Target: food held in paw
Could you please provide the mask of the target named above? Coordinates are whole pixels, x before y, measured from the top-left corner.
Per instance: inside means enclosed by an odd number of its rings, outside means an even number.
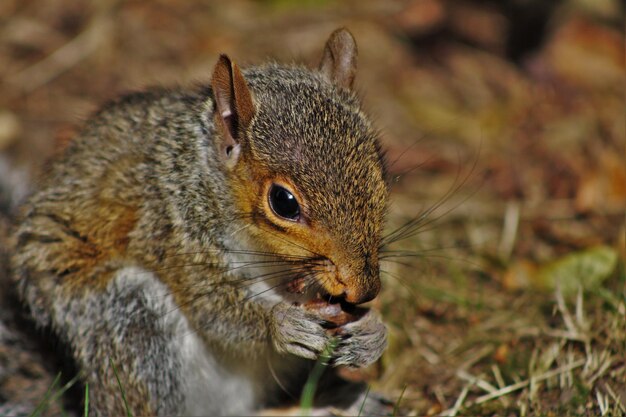
[[[314,311],[324,319],[328,323],[327,326],[330,329],[336,329],[349,323],[357,320],[364,316],[370,309],[339,301],[332,301],[330,302],[321,298],[316,298],[304,304],[304,307]]]

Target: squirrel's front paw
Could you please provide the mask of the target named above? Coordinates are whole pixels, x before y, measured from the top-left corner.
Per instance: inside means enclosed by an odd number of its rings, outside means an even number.
[[[380,317],[376,312],[369,310],[366,314],[356,321],[350,322],[338,328],[337,334],[340,339],[337,347],[333,353],[334,358],[333,363],[337,365],[345,365],[353,367],[361,367],[369,365],[378,360],[384,351],[387,345],[387,330]]]
[[[279,303],[272,308],[270,331],[274,347],[279,353],[290,353],[303,358],[312,359],[317,359],[324,349],[331,337],[323,326],[326,322],[323,318],[307,310],[301,306],[284,303]]]

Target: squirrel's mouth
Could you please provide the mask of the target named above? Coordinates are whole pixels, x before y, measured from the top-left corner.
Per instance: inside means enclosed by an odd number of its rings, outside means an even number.
[[[343,306],[342,309],[346,308],[348,309],[356,305],[346,301],[345,297],[341,296],[334,296],[327,292],[325,288],[314,280],[309,277],[298,276],[293,278],[286,283],[285,288],[285,292],[291,301],[302,305],[315,304],[319,305],[324,304],[334,305],[337,304]]]
[[[314,312],[324,319],[324,327],[337,334],[341,333],[341,326],[357,320],[367,313],[370,309],[347,302],[344,297],[333,296],[328,293],[319,285],[307,285],[307,280],[302,277],[296,277],[289,281],[286,286],[286,292],[291,295],[290,300],[295,305],[301,305],[305,308]],[[316,287],[314,292],[311,287]]]

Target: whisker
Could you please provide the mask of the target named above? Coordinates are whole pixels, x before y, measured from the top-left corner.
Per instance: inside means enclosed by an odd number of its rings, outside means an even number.
[[[380,252],[379,259],[385,259],[391,257],[402,256],[406,255],[409,256],[418,255],[424,253],[428,253],[447,250],[453,249],[457,249],[466,248],[470,246],[464,245],[451,245],[453,246],[439,247],[429,248],[425,249],[421,249],[413,251],[409,250],[392,250],[386,249]]]
[[[323,258],[323,255],[317,253],[301,245],[291,241],[290,240],[276,234],[277,233],[266,231],[269,233],[284,242],[290,244],[314,255],[317,257]]]
[[[238,229],[233,231],[230,235],[231,237],[237,233],[238,233],[248,228],[253,224],[251,223],[249,223],[244,225]]]
[[[200,287],[199,291],[190,299],[180,304],[174,310],[165,312],[162,317],[184,306],[194,303],[199,299],[209,294],[211,289],[227,285],[237,289],[241,289],[259,282],[268,281],[274,279],[279,279],[290,276],[296,276],[302,273],[315,271],[315,265],[300,265],[299,267],[283,269],[262,274],[250,277],[244,277],[239,279],[231,280],[222,279],[218,282],[203,282],[195,283],[187,288],[193,288]],[[288,284],[286,282],[282,282],[272,287],[269,290]],[[169,295],[173,294],[170,290]]]
[[[381,248],[392,243],[405,239],[423,231],[423,228],[434,223],[454,210],[474,195],[479,190],[480,186],[454,206],[438,216],[432,219],[428,219],[431,214],[450,200],[469,180],[474,173],[477,166],[479,156],[477,155],[472,166],[466,175],[461,180],[461,168],[457,172],[455,178],[451,186],[443,195],[440,200],[427,209],[393,231],[384,236],[381,242]]]
[[[440,259],[448,261],[458,261],[477,268],[480,268],[481,266],[479,263],[471,261],[467,259],[459,258],[451,256],[439,255],[429,255],[420,258],[430,262],[434,259]],[[393,259],[387,258],[382,261],[386,262],[390,262],[402,265],[408,267],[413,268],[416,266],[413,264],[411,264]],[[400,258],[407,257],[411,257],[409,256],[397,256]],[[414,257],[420,257],[418,254]]]
[[[385,270],[381,268],[380,272],[388,275],[393,278],[397,280],[397,282],[409,292],[413,297],[417,298],[419,296],[418,295],[413,288],[409,287],[403,280],[400,276],[390,271]]]
[[[417,145],[423,138],[423,137],[414,141],[411,145],[407,147],[392,161],[387,164],[387,170],[391,170],[391,168],[395,166],[406,153]],[[396,178],[407,174],[420,167],[427,162],[429,159],[426,160],[417,164],[409,170],[399,173],[395,175]]]
[[[307,256],[288,254],[279,254],[272,252],[265,251],[245,250],[237,250],[225,249],[221,249],[207,250],[202,251],[188,252],[183,252],[171,254],[164,257],[164,259],[181,256],[190,256],[197,255],[218,253],[219,254],[228,253],[232,254],[249,255],[256,256],[275,257],[279,258],[302,259],[309,259],[312,257]]]
[[[275,233],[268,230],[264,230],[264,232],[270,234],[276,238],[288,244],[296,247],[312,254],[316,256],[317,257],[323,257],[322,255],[315,252],[303,246]],[[244,214],[239,216],[239,218],[251,218],[252,214],[253,213],[246,213]]]
[[[320,265],[315,263],[290,262],[292,261],[285,262],[275,261],[275,262],[259,264],[255,262],[250,262],[230,267],[225,267],[208,263],[191,263],[187,264],[173,265],[152,270],[146,273],[162,272],[174,269],[179,269],[201,267],[206,267],[213,268],[215,274],[228,274],[238,270],[242,270],[248,268],[265,268],[285,266],[304,268],[314,266]],[[195,286],[208,284],[204,280],[188,287],[193,289]],[[231,282],[235,282],[238,280],[223,280],[218,283]]]
[[[274,369],[270,355],[269,351],[268,350],[268,355],[266,356],[266,360],[268,368],[272,377],[277,384],[282,390],[284,392],[295,401],[298,398],[289,390],[288,390],[279,378]]]
[[[257,297],[275,289],[278,288],[283,285],[286,285],[286,283],[281,282],[281,283],[271,286],[268,288],[264,290],[244,298],[245,301],[251,300],[252,298]]]
[[[273,271],[268,273],[259,275],[251,278],[247,278],[235,281],[240,284],[242,282],[253,284],[258,282],[267,281],[271,279],[277,279],[299,273],[300,272],[307,272],[311,270],[305,266],[301,268],[293,269],[277,271]],[[242,288],[245,286],[239,286],[235,288]],[[285,282],[280,284],[286,284]]]

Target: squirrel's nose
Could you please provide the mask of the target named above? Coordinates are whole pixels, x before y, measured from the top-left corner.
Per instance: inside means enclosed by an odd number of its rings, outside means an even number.
[[[353,304],[361,304],[370,301],[376,297],[380,291],[381,285],[378,265],[376,257],[366,254],[363,256],[364,262],[356,267],[348,263],[338,270],[339,274],[338,281],[341,285],[342,295],[346,302]]]
[[[358,285],[347,286],[344,291],[344,297],[347,302],[353,304],[361,304],[372,300],[378,295],[381,285],[380,280],[377,276],[376,278],[371,278],[366,281],[361,283]]]

